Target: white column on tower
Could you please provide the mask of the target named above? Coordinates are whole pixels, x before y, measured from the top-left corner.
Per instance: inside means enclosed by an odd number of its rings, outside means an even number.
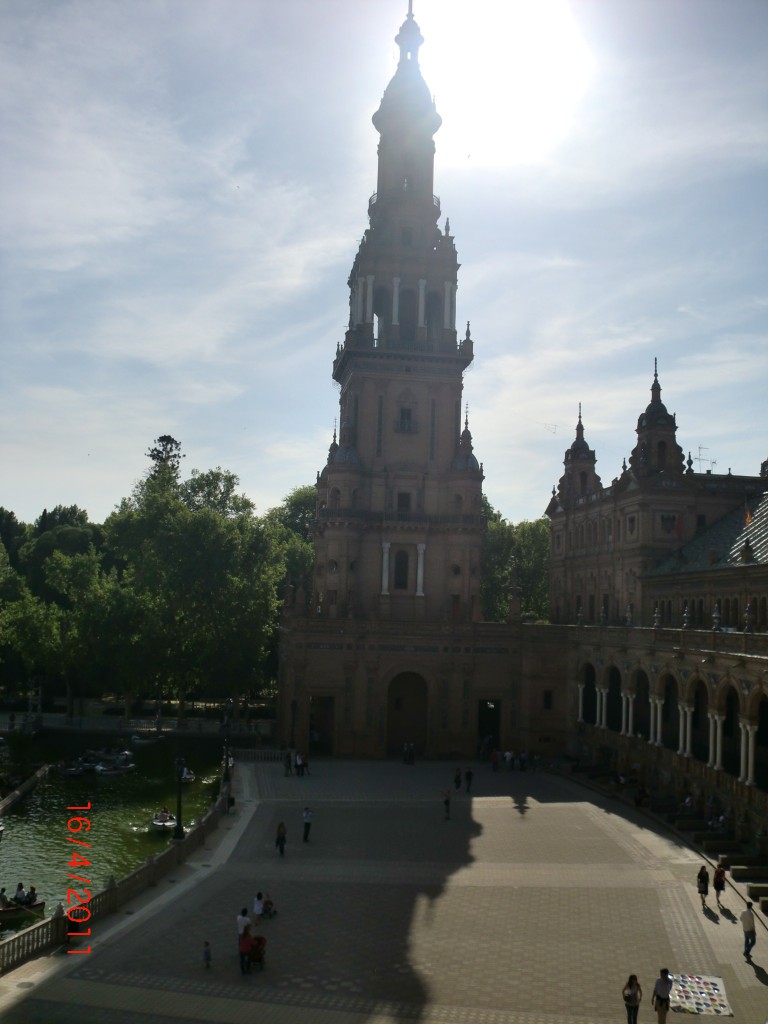
[[[400,278],[394,276],[393,281],[392,315],[392,325],[399,325],[399,308]]]
[[[426,545],[425,543],[417,544],[417,569],[416,592],[416,596],[424,596],[424,557]]]
[[[366,322],[373,323],[374,275],[367,275],[366,281],[367,283]]]

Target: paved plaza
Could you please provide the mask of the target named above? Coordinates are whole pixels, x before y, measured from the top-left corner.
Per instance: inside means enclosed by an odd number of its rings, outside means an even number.
[[[655,1021],[649,998],[658,969],[722,977],[737,1024],[761,1024],[768,1019],[768,932],[760,920],[753,964],[744,961],[740,915],[745,895],[739,886],[727,889],[723,911],[702,912],[694,881],[703,858],[652,818],[569,778],[545,772],[493,772],[475,765],[472,794],[453,791],[454,765],[318,761],[307,778],[284,777],[281,765],[239,766],[236,779],[236,806],[207,846],[150,894],[94,927],[93,952],[85,957],[60,954],[30,963],[0,979],[0,1016],[6,1024],[161,1024],[206,1022],[288,1024],[624,1024],[620,991],[629,973],[638,973],[645,995],[639,1021]],[[258,928],[268,939],[266,969],[243,976],[238,969],[235,916],[259,889],[270,891],[280,914]],[[285,859],[277,857],[273,839],[280,819],[289,829]],[[309,843],[302,843],[302,810],[308,804],[315,812]],[[213,947],[212,970],[202,965],[203,940]],[[451,820],[444,820],[443,792],[451,791]]]

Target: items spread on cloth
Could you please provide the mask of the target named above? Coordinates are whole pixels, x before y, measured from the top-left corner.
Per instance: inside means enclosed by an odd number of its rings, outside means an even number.
[[[733,1016],[726,994],[723,979],[718,977],[683,974],[672,974],[673,986],[670,996],[670,1010],[678,1012],[727,1016]]]

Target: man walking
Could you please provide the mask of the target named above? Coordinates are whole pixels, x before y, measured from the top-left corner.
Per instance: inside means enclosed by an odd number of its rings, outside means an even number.
[[[652,1004],[656,1012],[659,1024],[665,1024],[670,1006],[670,996],[673,985],[668,969],[664,968],[660,970],[660,974],[655,983],[652,995]]]
[[[303,842],[308,843],[313,817],[313,812],[309,807],[305,807],[303,813]]]
[[[740,919],[744,933],[744,956],[747,960],[751,959],[751,951],[756,942],[756,928],[755,917],[752,909],[753,905],[751,902],[747,902],[745,911],[740,915]]]

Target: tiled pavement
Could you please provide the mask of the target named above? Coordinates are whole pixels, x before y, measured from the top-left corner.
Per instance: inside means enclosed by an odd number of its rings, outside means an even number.
[[[7,1024],[168,1024],[172,1021],[283,1024],[612,1024],[625,1020],[619,992],[629,972],[638,973],[647,995],[641,1018],[651,1020],[650,991],[659,968],[723,976],[737,1024],[763,1024],[768,1014],[768,934],[761,923],[753,967],[741,958],[741,890],[730,888],[725,902],[733,913],[702,914],[694,883],[700,857],[643,814],[558,776],[542,773],[492,773],[484,767],[476,769],[473,796],[451,790],[452,764],[316,762],[308,779],[285,778],[277,765],[238,768],[236,810],[208,849],[117,920],[96,927],[92,955],[51,957],[20,968],[0,981],[0,1015]],[[269,941],[266,970],[245,977],[239,973],[233,918],[259,887],[271,892],[280,910],[279,917],[260,926]],[[288,825],[287,857],[279,859],[272,844],[278,820]],[[301,811],[307,802],[315,811],[310,844],[301,843]],[[451,821],[443,820],[442,791],[449,786],[453,795]],[[212,942],[213,970],[202,969],[202,940]]]

